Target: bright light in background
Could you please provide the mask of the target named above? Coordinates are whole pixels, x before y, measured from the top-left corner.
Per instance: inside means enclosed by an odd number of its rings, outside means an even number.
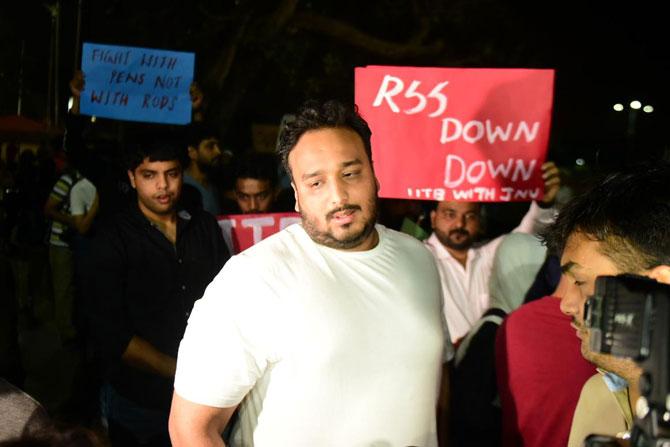
[[[646,113],[652,113],[654,110],[653,106],[649,105],[647,105],[643,107],[643,111]]]
[[[72,97],[70,97],[68,101],[67,106],[68,111],[70,111],[72,109],[74,102],[74,98]]]
[[[96,122],[96,116],[91,116],[90,121],[92,122]]]
[[[630,107],[635,110],[637,110],[641,108],[642,106],[641,102],[636,100],[635,100],[630,103]]]
[[[624,106],[622,104],[618,103],[616,104],[614,104],[613,109],[618,112],[622,111],[624,110]]]
[[[575,160],[575,164],[578,166],[584,166],[585,164],[585,160],[582,158],[578,158]]]

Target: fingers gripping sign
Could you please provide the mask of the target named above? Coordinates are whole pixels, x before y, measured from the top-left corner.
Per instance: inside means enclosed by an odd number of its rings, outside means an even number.
[[[558,168],[553,161],[547,161],[542,166],[542,176],[544,183],[544,195],[541,204],[546,207],[553,206],[561,185],[560,172]]]

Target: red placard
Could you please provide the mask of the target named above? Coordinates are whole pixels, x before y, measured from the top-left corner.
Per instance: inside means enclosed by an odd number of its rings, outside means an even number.
[[[475,201],[525,201],[543,198],[541,166],[545,159],[549,137],[553,94],[554,70],[516,69],[479,69],[370,66],[355,69],[355,99],[361,114],[371,127],[374,167],[381,186],[379,196],[388,198]]]
[[[299,213],[265,213],[263,214],[250,214],[222,215],[217,217],[218,223],[222,231],[224,239],[228,247],[231,254],[236,254],[250,247],[261,240],[285,228],[290,225],[301,221]]]

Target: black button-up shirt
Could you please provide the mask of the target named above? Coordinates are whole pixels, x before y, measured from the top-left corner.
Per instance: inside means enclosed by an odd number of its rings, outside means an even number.
[[[89,259],[85,263],[82,287],[91,329],[109,380],[123,396],[145,407],[168,409],[170,404],[173,381],[132,367],[122,362],[121,357],[133,336],[140,336],[162,353],[175,357],[194,302],[202,296],[205,289],[230,256],[219,227],[213,216],[203,211],[190,214],[183,211],[178,214],[176,245],[171,243],[141,212],[136,204],[116,216],[95,235]]]

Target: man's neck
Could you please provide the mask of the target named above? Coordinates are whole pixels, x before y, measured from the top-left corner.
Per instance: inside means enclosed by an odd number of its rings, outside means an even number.
[[[187,174],[197,182],[204,186],[208,186],[208,181],[207,176],[198,166],[196,162],[191,162],[191,163],[186,170]]]
[[[152,211],[145,207],[141,203],[137,203],[142,214],[166,236],[170,242],[174,244],[176,241],[177,213],[175,209],[165,214],[159,214]]]
[[[463,267],[464,268],[466,267],[468,255],[468,249],[462,250],[458,250],[445,246],[446,250],[450,253],[452,257],[458,261]]]

